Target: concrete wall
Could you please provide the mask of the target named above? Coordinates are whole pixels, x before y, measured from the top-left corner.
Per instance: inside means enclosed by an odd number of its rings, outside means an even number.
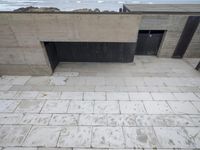
[[[140,20],[140,15],[116,14],[79,14],[57,13],[0,13],[0,74],[29,75],[48,75],[52,73],[52,72],[46,53],[45,49],[41,41],[75,41],[106,42],[137,42],[137,36]]]
[[[200,24],[199,24],[197,29],[190,43],[184,56],[185,57],[193,57],[200,58]]]
[[[165,30],[165,32],[160,48],[158,52],[158,56],[163,57],[171,57],[173,54],[180,37],[183,29],[187,20],[188,16],[186,15],[179,15],[161,14],[144,14],[141,19],[140,28],[138,29],[143,30]]]

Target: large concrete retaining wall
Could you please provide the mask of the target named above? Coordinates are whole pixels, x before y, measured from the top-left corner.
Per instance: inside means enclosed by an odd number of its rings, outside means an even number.
[[[95,42],[136,42],[140,20],[140,15],[118,14],[98,14],[64,13],[0,13],[0,75],[4,74],[17,75],[48,75],[52,73],[52,72],[42,40],[43,41],[75,41],[82,42],[86,41]]]

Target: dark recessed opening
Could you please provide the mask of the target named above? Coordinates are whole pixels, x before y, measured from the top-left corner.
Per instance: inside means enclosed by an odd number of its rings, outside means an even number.
[[[165,30],[140,30],[138,34],[137,46],[136,47],[135,54],[138,55],[157,55],[160,45],[161,42],[163,37],[164,31]]]
[[[134,57],[135,48],[136,44],[134,43],[129,43],[109,42],[44,42],[44,43],[50,63],[53,70],[54,70],[58,63],[61,62],[132,62]]]
[[[200,20],[200,16],[189,16],[183,30],[179,40],[175,49],[174,53],[172,57],[175,58],[182,58],[184,55],[190,43],[195,32],[198,27]]]

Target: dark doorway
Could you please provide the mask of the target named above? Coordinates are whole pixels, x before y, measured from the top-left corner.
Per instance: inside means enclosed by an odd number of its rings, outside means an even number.
[[[197,65],[195,69],[199,71],[200,71],[200,60],[199,63]]]
[[[135,48],[136,44],[134,43],[128,43],[108,42],[44,42],[51,66],[53,70],[55,69],[56,65],[60,62],[132,62],[134,57]]]
[[[200,16],[189,16],[182,33],[175,50],[173,56],[173,58],[182,58],[184,55],[187,49],[198,26],[200,21]]]
[[[160,44],[162,40],[164,32],[164,30],[140,30],[138,36],[137,44],[135,54],[138,55],[157,55],[158,49],[159,51]]]

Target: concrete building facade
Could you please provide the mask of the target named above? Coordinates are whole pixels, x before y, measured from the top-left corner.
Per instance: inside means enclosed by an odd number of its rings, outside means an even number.
[[[81,58],[74,61],[87,61],[86,57],[93,57],[93,54],[82,56],[83,50],[79,56],[79,54],[82,48],[87,55],[87,50],[93,48],[98,48],[99,50],[95,52],[95,58],[101,61],[106,61],[129,62],[133,61],[134,53],[140,51],[140,47],[145,51],[139,54],[152,54],[161,57],[172,57],[181,44],[181,40],[185,40],[188,45],[183,53],[183,57],[200,57],[200,29],[199,25],[200,15],[200,5],[179,6],[176,10],[175,6],[158,6],[150,8],[144,5],[124,5],[124,13],[72,13],[68,12],[50,13],[26,13],[4,12],[0,12],[0,74],[19,75],[51,75],[60,58],[53,58],[58,55],[58,47],[64,47],[59,45],[59,42],[69,43],[72,51],[70,55],[66,54],[67,46],[62,49],[61,55],[69,57],[79,57]],[[78,44],[79,50],[73,53],[74,46],[73,48],[74,42]],[[49,51],[45,43],[51,42],[52,45]],[[188,26],[193,28],[189,34],[186,30]],[[148,47],[152,47],[153,53],[148,52]],[[144,48],[145,41],[149,41],[147,45]],[[190,39],[182,37],[190,35]],[[162,9],[164,10],[155,10],[156,7]],[[151,46],[155,43],[158,45]],[[94,46],[90,46],[92,42]],[[100,52],[102,48],[104,52]],[[191,19],[195,20],[189,22]],[[55,48],[51,50],[53,46]],[[56,54],[52,52],[54,50]],[[116,55],[116,50],[118,54]]]
[[[165,32],[164,33],[157,55],[161,57],[172,57],[185,26],[187,21],[190,16],[195,16],[199,22],[200,20],[200,6],[199,4],[193,5],[195,4],[156,4],[150,5],[146,4],[126,4],[128,5],[124,5],[124,12],[127,12],[135,14],[136,13],[140,13],[141,15],[141,20],[139,30],[162,30]],[[183,57],[200,57],[200,26],[198,22],[197,28],[196,27],[195,32],[192,36],[192,40],[189,43],[188,47],[187,47]]]

